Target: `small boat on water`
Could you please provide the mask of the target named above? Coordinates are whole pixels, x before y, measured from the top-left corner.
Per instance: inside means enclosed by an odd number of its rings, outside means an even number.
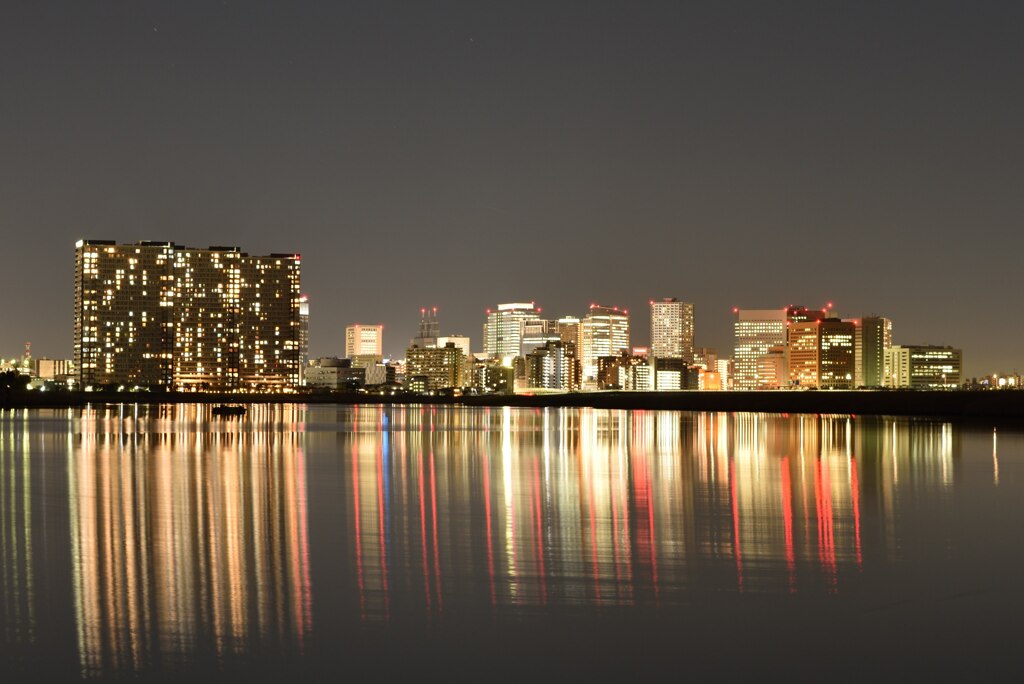
[[[247,411],[246,407],[239,405],[232,405],[218,404],[213,407],[211,412],[215,416],[240,416],[245,415]]]

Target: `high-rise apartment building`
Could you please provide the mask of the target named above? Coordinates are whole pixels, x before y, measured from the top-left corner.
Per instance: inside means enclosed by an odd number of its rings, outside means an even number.
[[[350,359],[357,356],[364,357],[377,357],[378,362],[382,357],[383,325],[374,325],[354,324],[346,327],[345,336],[345,356]]]
[[[301,367],[300,258],[292,253],[251,256],[234,247],[187,248],[165,241],[118,245],[114,241],[88,240],[76,244],[75,336],[74,343],[78,381],[83,387],[108,384],[169,386],[180,389],[245,390],[253,391],[291,389],[299,384]]]
[[[766,354],[770,348],[787,345],[787,310],[782,308],[766,310],[734,309],[736,316],[734,324],[734,351],[732,369],[732,388],[737,389],[757,389],[760,385],[757,371],[759,359]]]
[[[651,344],[650,355],[654,358],[682,358],[689,363],[693,361],[694,345],[694,308],[692,303],[682,302],[673,297],[651,301]]]
[[[583,385],[585,389],[596,389],[598,382],[598,358],[603,357],[617,356],[624,352],[628,352],[630,348],[630,336],[628,311],[617,307],[610,307],[596,304],[592,304],[580,324],[580,359]]]
[[[578,389],[578,364],[575,355],[575,346],[572,342],[550,341],[541,346],[532,350],[526,355],[526,374],[528,387],[535,388],[569,391]]]
[[[522,347],[524,324],[540,320],[540,311],[532,301],[528,303],[508,303],[498,305],[496,310],[487,310],[487,317],[483,329],[483,353],[491,358],[501,358],[523,355]]]
[[[304,370],[309,364],[309,299],[308,295],[302,294],[299,299],[299,335],[300,357],[300,383],[305,385],[304,375],[303,377]]]

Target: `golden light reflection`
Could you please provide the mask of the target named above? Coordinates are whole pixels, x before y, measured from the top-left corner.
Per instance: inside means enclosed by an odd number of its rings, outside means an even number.
[[[299,650],[311,626],[311,611],[304,455],[300,440],[294,432],[249,432],[237,424],[209,431],[195,428],[204,422],[203,407],[181,407],[180,411],[144,419],[108,411],[83,414],[68,465],[68,501],[70,509],[74,601],[82,676],[95,676],[109,670],[138,671],[158,654],[166,662],[187,662],[193,652],[212,643],[218,657],[275,643],[286,633]]]

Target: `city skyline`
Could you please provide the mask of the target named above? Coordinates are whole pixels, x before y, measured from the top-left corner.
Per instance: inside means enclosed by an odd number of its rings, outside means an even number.
[[[303,290],[311,297],[310,347],[317,354],[340,349],[339,327],[353,320],[384,323],[392,345],[415,335],[414,309],[426,304],[439,306],[445,331],[478,336],[480,314],[495,302],[534,298],[552,313],[582,313],[590,302],[619,302],[636,313],[632,328],[646,338],[648,299],[672,295],[697,304],[697,344],[722,349],[730,345],[730,309],[832,299],[843,312],[874,313],[899,321],[901,339],[914,344],[949,342],[968,351],[968,376],[1019,368],[1024,322],[1011,316],[1017,293],[995,279],[1016,269],[1024,204],[1018,185],[1024,153],[1022,7],[1017,3],[695,4],[639,4],[595,1],[586,3],[452,3],[419,7],[312,2],[251,9],[231,4],[151,4],[129,13],[93,3],[20,4],[9,9],[0,32],[7,107],[0,109],[0,220],[9,254],[0,281],[6,319],[0,329],[0,355],[14,355],[30,340],[39,356],[69,355],[73,284],[64,247],[82,238],[172,239],[183,244],[243,244],[254,253],[295,252],[305,255]]]
[[[572,322],[577,326],[578,354],[584,364],[583,376],[593,381],[597,373],[596,358],[601,355],[613,355],[639,347],[649,350],[651,358],[680,357],[691,361],[695,346],[694,303],[681,301],[674,297],[666,297],[659,300],[650,300],[650,334],[646,345],[638,345],[636,337],[631,340],[629,331],[631,318],[627,308],[606,306],[590,303],[587,314],[580,320],[570,312],[557,319],[541,317],[543,310],[536,302],[498,304],[494,310],[488,307],[478,347],[473,345],[472,336],[459,333],[441,334],[442,329],[437,306],[421,307],[417,334],[405,349],[414,346],[445,346],[436,342],[442,340],[456,340],[466,356],[482,351],[485,356],[496,358],[507,356],[526,356],[527,352],[543,344],[546,339],[556,340],[565,336],[560,329],[563,323]],[[256,262],[266,257],[252,257],[237,247],[212,246],[207,248],[190,247],[169,241],[140,241],[118,245],[114,240],[81,240],[76,243],[76,303],[75,347],[72,355],[76,360],[79,356],[82,318],[82,276],[92,273],[99,278],[100,272],[95,270],[96,263],[83,265],[82,257],[96,259],[97,251],[84,253],[83,248],[108,252],[117,251],[104,273],[105,277],[116,278],[116,290],[120,291],[124,283],[126,303],[134,297],[152,295],[141,306],[159,314],[163,306],[181,297],[181,293],[168,294],[162,290],[145,293],[146,274],[155,267],[156,271],[170,273],[171,264],[195,252],[200,275],[197,292],[202,298],[206,289],[223,280],[219,254]],[[736,318],[732,343],[724,348],[704,347],[714,350],[717,354],[741,362],[737,374],[739,386],[748,389],[760,387],[754,379],[758,360],[777,346],[787,346],[786,340],[793,330],[790,326],[795,322],[821,321],[825,319],[839,321],[833,302],[829,302],[821,309],[816,310],[800,305],[787,305],[780,308],[756,310],[733,308],[732,312]],[[387,359],[403,359],[406,353],[388,354],[382,346],[383,324],[370,325],[357,323],[342,326],[343,332],[341,345],[344,351],[324,354],[318,350],[309,348],[309,314],[310,296],[296,291],[294,295],[296,307],[294,324],[297,328],[300,367],[305,367],[308,358],[342,356],[348,358],[368,356]],[[595,316],[595,311],[605,315],[621,315],[624,327],[623,338],[600,353],[587,351],[589,347],[585,343],[588,318]],[[166,372],[169,379],[171,353],[164,353],[168,342],[158,336],[143,345],[147,351],[154,344],[161,347],[157,352],[143,354],[147,360],[151,357],[155,361],[142,361],[142,355],[133,364],[155,363],[168,364]],[[112,339],[124,337],[130,341],[139,334],[134,328],[128,312],[123,324],[117,323],[118,329]],[[758,326],[769,320],[779,328],[762,341],[763,333]],[[191,268],[184,262],[173,265],[176,271],[180,269],[189,283],[194,277]],[[886,336],[887,343],[892,343],[891,320],[870,315],[862,318],[869,321],[887,321],[889,331]],[[270,255],[270,259],[285,257],[300,262],[302,255],[279,253]],[[108,290],[103,306],[121,296]],[[881,363],[881,354],[887,344],[871,351],[880,358],[872,363]],[[860,326],[861,318],[843,318],[852,326]],[[163,371],[152,373],[143,369],[131,372],[161,376]],[[220,297],[237,290],[237,285],[230,285]],[[198,308],[200,318],[196,320],[202,335],[202,309]],[[748,331],[744,327],[751,318],[756,326]],[[534,338],[529,338],[528,327],[535,324]],[[863,371],[858,360],[857,379],[862,379]],[[859,330],[856,341],[859,359],[861,340]],[[141,279],[137,285],[134,270],[138,266]],[[851,356],[855,340],[852,336],[849,342]],[[912,346],[929,346],[931,342],[910,344]],[[369,344],[372,349],[363,352],[361,345]],[[219,337],[214,345],[224,345],[224,340]],[[758,339],[753,348],[748,346],[751,339]],[[511,328],[504,322],[505,318],[514,323]],[[119,329],[123,325],[129,326],[124,334]],[[216,364],[220,363],[220,352],[216,352]],[[212,255],[213,261],[207,264],[208,257],[202,255]],[[140,257],[140,252],[153,253],[148,256]],[[142,312],[142,323],[144,328],[146,314]],[[299,288],[297,278],[291,287]],[[97,289],[92,296],[103,295]],[[130,353],[142,353],[142,347]],[[175,369],[180,365],[180,360],[175,360]],[[31,342],[25,344],[26,355]],[[166,302],[161,301],[167,296],[172,297]],[[847,380],[855,380],[853,374]],[[162,329],[167,323],[160,323]],[[748,374],[749,380],[742,379]],[[158,362],[154,359],[167,359]]]

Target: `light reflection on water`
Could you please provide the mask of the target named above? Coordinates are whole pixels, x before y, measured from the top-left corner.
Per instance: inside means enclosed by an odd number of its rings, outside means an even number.
[[[410,406],[254,406],[242,420],[211,417],[208,406],[189,405],[0,413],[0,553],[5,656],[31,663],[31,654],[73,651],[80,677],[172,670],[208,662],[212,668],[263,653],[300,663],[318,632],[361,625],[438,625],[623,610],[679,611],[701,596],[863,595],[865,579],[932,547],[918,539],[921,513],[950,506],[964,472],[964,439],[977,441],[981,460],[970,463],[970,487],[993,489],[1000,485],[1000,434],[977,434],[943,422],[829,416]],[[1010,438],[1014,456],[1020,456],[1020,439]]]

